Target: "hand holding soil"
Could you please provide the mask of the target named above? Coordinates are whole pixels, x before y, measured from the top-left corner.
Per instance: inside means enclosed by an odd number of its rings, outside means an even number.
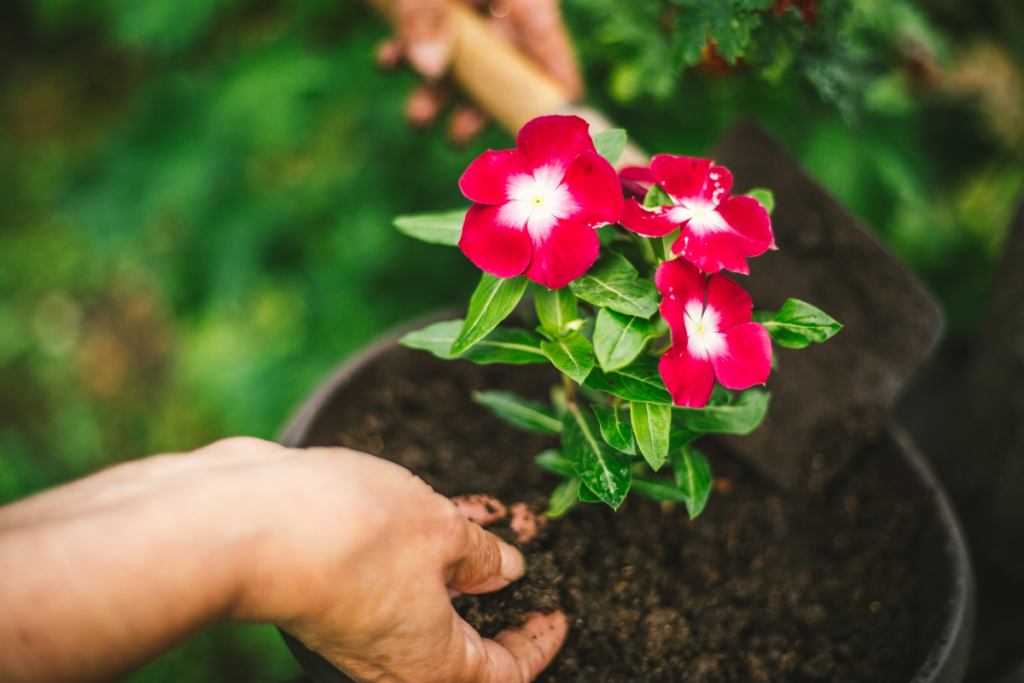
[[[548,664],[566,637],[566,622],[563,614],[528,614],[526,622],[489,640],[481,638],[453,609],[448,591],[477,594],[499,590],[524,574],[521,553],[461,514],[458,506],[474,506],[470,499],[453,504],[401,466],[344,448],[289,449],[256,439],[227,439],[190,454],[159,456],[120,466],[0,509],[0,599],[6,615],[0,624],[0,679],[7,681],[64,681],[107,680],[132,670],[210,623],[222,620],[272,622],[293,634],[359,681],[528,683]],[[491,499],[492,515],[505,507]]]

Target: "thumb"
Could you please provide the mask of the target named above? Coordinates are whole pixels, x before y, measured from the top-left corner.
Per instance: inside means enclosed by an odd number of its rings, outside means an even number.
[[[459,592],[475,594],[495,591],[520,578],[525,570],[525,562],[520,552],[493,534],[483,529],[476,524],[463,518],[463,541],[457,552],[455,562],[450,566],[447,586]]]
[[[448,0],[398,0],[396,15],[400,40],[404,44],[406,57],[413,67],[429,79],[439,78],[445,71],[450,55],[452,35],[448,14]]]

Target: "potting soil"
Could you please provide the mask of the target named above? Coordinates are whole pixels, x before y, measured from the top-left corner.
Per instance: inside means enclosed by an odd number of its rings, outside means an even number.
[[[457,610],[486,637],[521,623],[526,612],[564,610],[570,627],[565,646],[539,681],[600,683],[833,681],[837,683],[909,681],[922,662],[931,634],[922,633],[929,596],[923,595],[917,546],[928,501],[890,485],[885,453],[866,453],[851,472],[823,496],[784,494],[739,464],[723,447],[707,440],[698,445],[710,460],[716,481],[707,509],[692,521],[681,504],[659,503],[631,494],[617,512],[602,504],[581,504],[563,519],[547,523],[539,537],[522,548],[529,569],[523,579],[496,594],[456,597]],[[469,399],[472,389],[498,388],[541,399],[557,378],[549,368],[480,367],[464,362],[444,363],[444,371],[409,379],[409,369],[438,361],[403,349],[355,396],[332,409],[328,435],[321,427],[319,441],[366,451],[405,465],[444,495],[490,494],[507,504],[524,500],[540,513],[558,480],[534,466],[533,456],[546,448],[559,448],[559,439],[526,433],[502,422]],[[513,542],[508,525],[497,524],[491,530]]]

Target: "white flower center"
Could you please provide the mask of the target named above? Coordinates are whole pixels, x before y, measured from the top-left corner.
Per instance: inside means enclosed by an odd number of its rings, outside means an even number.
[[[518,228],[527,230],[532,237],[541,238],[546,237],[557,220],[571,214],[577,208],[577,202],[562,182],[564,175],[564,169],[550,165],[536,169],[533,174],[520,174],[509,177],[507,185],[508,202],[502,206],[499,216],[504,222]]]
[[[685,309],[685,322],[688,339],[687,348],[692,355],[705,358],[718,355],[724,351],[726,344],[724,336],[719,330],[720,317],[717,311],[712,308],[705,308],[697,301],[692,301]]]

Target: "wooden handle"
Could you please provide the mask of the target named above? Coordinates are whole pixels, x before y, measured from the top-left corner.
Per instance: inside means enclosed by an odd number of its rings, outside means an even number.
[[[526,123],[536,117],[556,113],[575,114],[589,121],[592,135],[606,130],[613,125],[596,110],[572,103],[567,91],[520,50],[492,29],[484,18],[471,8],[459,2],[452,2],[449,9],[453,35],[452,74],[458,85],[497,121],[514,134]],[[650,157],[630,143],[615,167],[619,169],[632,165],[647,165]],[[370,4],[394,23],[393,13],[395,0],[369,0]]]

